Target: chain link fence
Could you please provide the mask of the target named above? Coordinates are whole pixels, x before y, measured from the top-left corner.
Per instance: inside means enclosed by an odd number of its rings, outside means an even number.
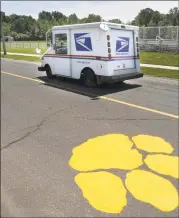
[[[7,42],[6,43],[6,47],[9,48],[46,48],[46,42],[44,41],[9,41]]]
[[[165,26],[161,27],[141,27],[139,31],[139,33],[140,39],[147,40],[156,40],[157,35],[158,36],[163,39],[166,40],[173,40],[177,41],[179,36],[179,27],[177,26]]]
[[[179,26],[164,26],[160,27],[141,27],[139,31],[140,44],[140,48],[141,50],[152,51],[156,51],[160,52],[165,51],[171,52],[170,51],[179,53],[178,52],[179,50]]]

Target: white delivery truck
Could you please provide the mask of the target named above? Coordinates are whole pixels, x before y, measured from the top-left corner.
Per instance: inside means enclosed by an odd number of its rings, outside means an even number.
[[[52,44],[41,57],[41,66],[37,68],[40,71],[46,71],[48,78],[52,78],[57,75],[77,79],[81,79],[87,87],[93,87],[105,83],[117,82],[132,79],[143,77],[143,73],[140,72],[139,42],[139,27],[105,22],[98,22],[94,23],[90,23],[70,25],[60,26],[54,26],[51,30]]]

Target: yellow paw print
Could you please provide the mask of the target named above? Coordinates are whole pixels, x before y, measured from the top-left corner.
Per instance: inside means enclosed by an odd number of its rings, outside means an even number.
[[[179,179],[179,171],[178,167],[179,163],[179,157],[167,155],[172,153],[174,149],[170,144],[163,139],[159,137],[144,135],[139,135],[132,137],[132,142],[128,136],[120,134],[107,134],[109,135],[100,136],[90,139],[73,149],[73,154],[68,164],[74,169],[82,172],[76,175],[75,180],[76,183],[82,191],[84,198],[86,198],[91,206],[100,211],[110,213],[120,213],[127,204],[127,189],[135,199],[152,205],[163,212],[169,212],[174,210],[179,206],[178,199],[178,192],[172,183],[168,180],[158,175],[146,170],[138,169],[137,168],[145,164],[153,171],[166,176],[170,176],[176,179]],[[103,170],[111,170],[109,169],[132,170],[126,174],[124,184],[120,177]],[[146,156],[144,160],[142,155],[137,149],[133,148],[134,144],[139,149],[151,153]],[[155,154],[157,153],[164,153],[162,154]],[[88,172],[90,171],[96,171],[94,172]]]

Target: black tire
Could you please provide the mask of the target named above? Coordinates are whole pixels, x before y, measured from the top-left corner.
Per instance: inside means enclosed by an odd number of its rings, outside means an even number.
[[[53,75],[51,69],[49,65],[47,65],[46,68],[46,74],[49,79],[54,78],[55,78],[55,75]]]
[[[84,70],[82,74],[83,80],[84,85],[89,88],[92,88],[97,86],[96,76],[95,75],[93,71],[89,69],[85,69],[87,70]]]

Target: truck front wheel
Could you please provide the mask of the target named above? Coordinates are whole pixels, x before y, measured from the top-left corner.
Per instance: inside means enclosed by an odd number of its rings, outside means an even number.
[[[49,79],[54,78],[55,78],[55,75],[53,75],[51,69],[49,65],[47,65],[46,68],[46,74]]]
[[[96,76],[95,75],[93,71],[89,69],[85,69],[82,74],[83,78],[83,82],[86,87],[92,88],[97,86]]]

